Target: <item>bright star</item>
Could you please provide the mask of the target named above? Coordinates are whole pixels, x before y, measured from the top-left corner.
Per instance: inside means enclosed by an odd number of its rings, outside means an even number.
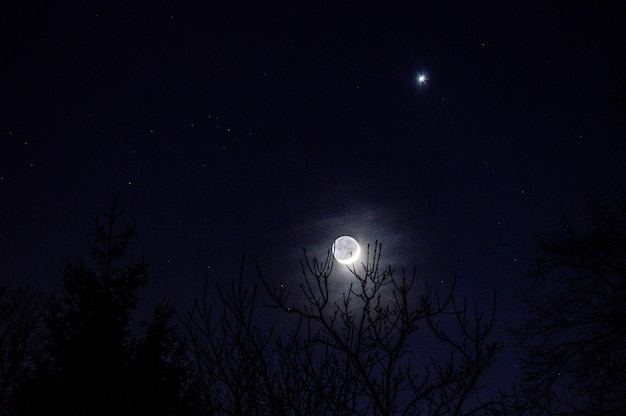
[[[418,85],[425,85],[428,79],[427,79],[426,75],[422,73],[423,74],[418,74],[417,79],[417,81]]]

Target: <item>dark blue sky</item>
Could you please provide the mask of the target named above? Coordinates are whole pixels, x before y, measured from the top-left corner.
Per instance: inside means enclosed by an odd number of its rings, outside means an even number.
[[[585,193],[591,190],[610,197],[616,195],[626,170],[615,124],[616,110],[610,100],[626,67],[624,42],[619,42],[622,23],[616,10],[591,2],[451,2],[445,7],[433,2],[286,2],[12,2],[3,9],[0,72],[0,278],[4,281],[29,282],[48,288],[58,287],[58,270],[67,258],[88,254],[86,235],[94,226],[96,216],[116,192],[125,220],[138,219],[138,247],[152,267],[143,299],[175,298],[184,307],[194,298],[208,273],[213,282],[234,278],[242,252],[283,281],[296,282],[302,247],[313,255],[323,255],[336,236],[350,233],[362,243],[383,243],[383,260],[399,268],[416,266],[422,279],[447,284],[456,274],[460,294],[487,304],[494,289],[498,289],[500,323],[520,318],[517,294],[534,254],[533,236],[554,227],[563,212],[577,217],[584,207]],[[427,85],[416,85],[418,73],[428,74]]]

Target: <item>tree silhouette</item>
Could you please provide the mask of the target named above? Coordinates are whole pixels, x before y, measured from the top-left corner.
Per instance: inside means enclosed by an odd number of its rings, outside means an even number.
[[[11,407],[15,386],[30,375],[36,358],[39,354],[42,346],[42,330],[44,303],[44,298],[41,293],[27,286],[19,287],[13,287],[9,285],[0,285],[0,414],[6,414]]]
[[[56,414],[111,415],[146,413],[163,415],[182,410],[185,365],[181,349],[183,345],[170,321],[174,313],[173,309],[165,304],[156,307],[153,323],[147,325],[145,338],[138,340],[130,331],[131,313],[136,306],[139,290],[146,282],[148,266],[143,260],[135,261],[130,254],[130,246],[136,235],[135,223],[118,233],[115,228],[119,213],[114,202],[108,211],[101,212],[95,229],[89,238],[92,257],[92,263],[88,265],[80,259],[68,263],[61,271],[61,294],[51,299],[47,306],[45,321],[46,335],[44,348],[37,363],[36,373],[18,388],[15,414]]]
[[[519,396],[512,402],[519,411],[535,414],[567,414],[598,415],[621,414],[626,406],[626,197],[622,192],[621,200],[615,205],[603,204],[593,197],[588,211],[589,229],[579,233],[566,220],[559,231],[538,241],[539,256],[532,274],[537,286],[528,292],[524,298],[529,310],[528,321],[514,332],[520,337],[523,361],[523,372],[518,390]]]
[[[397,277],[392,269],[380,267],[380,245],[375,245],[373,252],[368,251],[361,270],[350,267],[351,281],[342,293],[333,293],[331,281],[333,261],[330,251],[324,261],[304,257],[302,264],[303,277],[298,299],[282,285],[270,281],[259,272],[271,305],[290,320],[269,328],[258,323],[258,289],[245,290],[241,279],[232,283],[228,291],[218,291],[223,304],[220,310],[211,309],[206,297],[198,301],[187,323],[199,369],[204,378],[204,391],[212,415],[410,415],[427,414],[456,415],[477,413],[489,403],[477,397],[482,386],[480,379],[493,362],[501,344],[489,340],[495,316],[484,315],[477,306],[457,301],[452,292],[442,296],[427,284],[421,292],[416,289],[416,275]],[[425,355],[423,345],[432,347],[432,356]]]
[[[146,324],[146,335],[135,345],[135,353],[130,367],[127,388],[133,392],[133,397],[128,414],[173,415],[185,415],[196,414],[196,402],[190,387],[190,375],[193,370],[188,355],[187,346],[173,321],[176,315],[175,308],[164,301],[154,307],[153,318],[151,324]]]

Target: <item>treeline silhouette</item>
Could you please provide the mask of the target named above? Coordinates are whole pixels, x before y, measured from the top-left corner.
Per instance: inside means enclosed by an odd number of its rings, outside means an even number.
[[[130,247],[136,237],[135,223],[119,231],[117,203],[101,213],[90,238],[91,259],[70,261],[61,270],[61,290],[47,294],[26,286],[4,284],[0,286],[0,415],[9,415],[294,415],[445,415],[502,414],[533,415],[574,414],[604,415],[621,413],[626,405],[626,196],[619,203],[606,206],[595,200],[589,211],[589,228],[579,233],[567,222],[555,232],[538,240],[538,259],[531,275],[537,285],[523,296],[529,311],[525,323],[508,330],[516,337],[524,366],[514,386],[488,386],[487,374],[503,344],[494,338],[495,302],[485,310],[456,295],[454,288],[445,294],[416,281],[416,274],[399,273],[381,265],[381,245],[369,246],[362,265],[350,269],[351,278],[340,291],[331,283],[334,263],[331,254],[320,260],[303,256],[297,294],[268,278],[257,268],[258,285],[246,286],[241,274],[219,290],[219,302],[212,302],[205,291],[190,311],[177,312],[166,300],[154,306],[153,315],[140,336],[131,330],[131,317],[149,273],[145,259],[132,259]],[[283,317],[279,324],[270,327],[260,319],[266,309]],[[503,393],[494,397],[495,387],[500,387]]]
[[[153,316],[142,338],[134,337],[130,330],[131,313],[136,307],[139,289],[146,283],[148,266],[143,260],[137,261],[129,257],[128,250],[135,235],[135,224],[117,234],[115,229],[118,213],[114,203],[108,212],[103,212],[95,229],[90,235],[91,260],[89,264],[80,259],[68,263],[61,271],[61,291],[57,294],[43,295],[27,287],[4,287],[2,294],[2,363],[2,414],[31,415],[46,414],[106,415],[119,414],[189,414],[192,407],[187,390],[187,374],[191,365],[186,353],[185,344],[174,322],[174,308],[164,303],[155,306]]]

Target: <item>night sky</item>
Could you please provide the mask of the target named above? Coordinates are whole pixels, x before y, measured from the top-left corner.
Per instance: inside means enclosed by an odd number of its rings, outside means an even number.
[[[497,321],[503,325],[521,317],[518,295],[535,254],[533,237],[555,228],[561,215],[580,216],[588,190],[613,199],[626,176],[626,154],[616,123],[620,115],[612,99],[626,67],[621,13],[597,2],[448,2],[333,2],[328,7],[319,2],[18,1],[2,5],[0,57],[0,279],[4,282],[29,283],[48,290],[59,287],[59,266],[79,255],[88,258],[87,233],[94,228],[97,212],[107,208],[116,193],[124,224],[137,219],[139,240],[135,247],[151,265],[147,287],[139,294],[146,305],[167,296],[184,311],[200,291],[207,276],[212,283],[229,283],[237,274],[241,256],[258,263],[265,274],[288,284],[298,282],[303,247],[313,256],[324,256],[337,236],[348,233],[362,244],[382,242],[384,264],[416,270],[420,279],[447,287],[456,275],[458,293],[489,307],[495,289],[498,294]],[[510,347],[500,355],[499,372],[514,372],[515,362]]]

